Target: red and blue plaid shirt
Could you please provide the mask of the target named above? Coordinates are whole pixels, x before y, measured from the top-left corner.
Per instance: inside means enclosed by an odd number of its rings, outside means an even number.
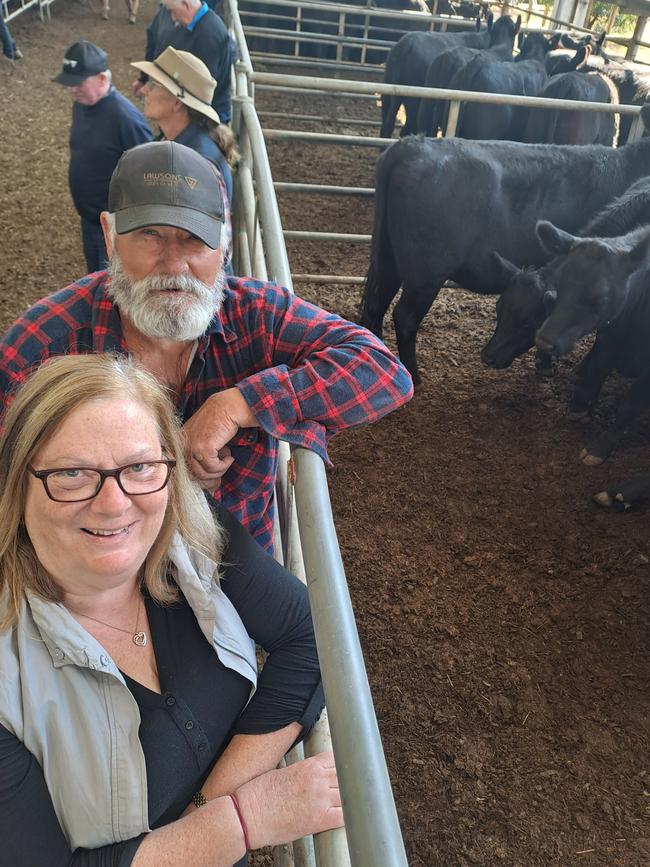
[[[313,450],[327,461],[327,440],[341,430],[374,421],[407,401],[412,395],[411,378],[403,366],[372,333],[300,299],[275,284],[229,277],[222,308],[202,337],[185,380],[179,407],[182,419],[187,421],[213,392],[237,386],[261,426],[249,444],[231,446],[234,460],[215,495],[267,550],[272,550],[273,524],[273,495],[278,455],[278,438]],[[128,352],[117,308],[105,292],[109,279],[104,271],[88,276],[37,302],[6,332],[0,343],[0,383],[5,407],[10,400],[13,388],[37,365],[50,356],[74,353]]]

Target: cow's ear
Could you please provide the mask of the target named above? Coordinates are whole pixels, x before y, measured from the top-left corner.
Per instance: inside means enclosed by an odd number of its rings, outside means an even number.
[[[523,32],[519,32],[517,36],[517,46],[519,50],[520,51],[521,51],[522,45],[525,37],[524,36]]]
[[[604,30],[598,37],[595,42],[595,46],[596,44],[598,51],[602,48],[607,34]]]
[[[576,240],[574,236],[556,227],[551,223],[547,221],[539,221],[536,226],[536,233],[539,240],[542,245],[547,252],[557,255],[567,253],[571,248]]]
[[[496,251],[492,251],[491,257],[496,279],[499,284],[505,288],[510,282],[520,271],[513,263],[503,257]]]
[[[560,44],[560,40],[561,34],[559,33],[554,33],[548,40],[549,51],[556,50]]]
[[[543,303],[544,309],[547,315],[550,315],[554,308],[557,300],[557,291],[554,289],[547,289],[543,295]]]
[[[519,33],[521,27],[522,19],[521,15],[519,15],[516,20],[515,27],[515,34]]]

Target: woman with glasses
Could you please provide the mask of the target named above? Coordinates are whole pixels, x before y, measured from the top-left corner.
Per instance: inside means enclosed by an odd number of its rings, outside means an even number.
[[[5,415],[0,455],[0,867],[128,867],[233,865],[249,849],[273,845],[343,824],[333,756],[325,753],[282,770],[273,770],[284,753],[315,722],[323,703],[313,632],[305,588],[259,548],[237,522],[218,508],[217,522],[200,489],[190,480],[183,459],[181,435],[170,400],[152,376],[123,359],[107,355],[63,356],[44,363],[19,389]],[[261,675],[257,675],[254,640],[270,653]]]

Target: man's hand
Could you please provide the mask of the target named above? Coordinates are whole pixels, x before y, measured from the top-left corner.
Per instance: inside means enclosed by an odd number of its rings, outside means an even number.
[[[258,427],[257,421],[238,388],[230,388],[212,395],[184,425],[189,465],[190,470],[202,486],[208,490],[213,491],[219,487],[222,477],[232,464],[234,459],[227,445],[236,435],[240,428]]]

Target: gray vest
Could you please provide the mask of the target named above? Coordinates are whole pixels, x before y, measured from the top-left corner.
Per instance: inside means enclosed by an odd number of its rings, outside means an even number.
[[[83,629],[62,604],[47,602],[28,591],[23,602],[17,626],[0,633],[0,722],[23,742],[41,766],[59,822],[72,850],[79,847],[94,848],[126,840],[149,830],[146,771],[144,756],[138,735],[141,720],[138,706],[110,655],[95,638]],[[216,573],[216,564],[195,550],[189,550],[178,535],[174,538],[170,554],[178,572],[178,585],[195,614],[199,627],[223,664],[250,680],[254,692],[257,675],[255,648],[237,612],[212,576]]]

